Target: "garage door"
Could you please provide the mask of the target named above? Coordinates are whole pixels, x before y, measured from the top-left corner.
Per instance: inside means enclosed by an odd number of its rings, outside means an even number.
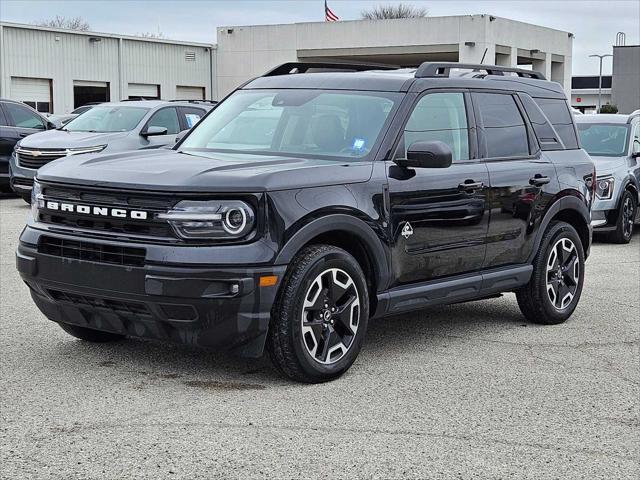
[[[176,100],[205,100],[205,87],[181,86],[176,86]]]
[[[73,85],[74,93],[74,109],[90,103],[106,102],[109,101],[109,86],[108,82],[90,81],[84,81],[75,80]]]
[[[148,84],[128,83],[128,97],[131,99],[139,98],[152,99],[160,99],[160,89],[159,85],[153,84]]]
[[[19,101],[26,103],[41,112],[51,112],[51,80],[47,79],[20,77],[11,77],[11,83],[10,98]]]

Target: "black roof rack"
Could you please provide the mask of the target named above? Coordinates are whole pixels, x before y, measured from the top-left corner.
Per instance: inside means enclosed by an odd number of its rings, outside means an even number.
[[[416,71],[415,78],[432,78],[449,77],[451,69],[465,69],[486,71],[490,75],[494,75],[503,76],[504,72],[515,73],[520,77],[545,80],[545,76],[541,73],[536,71],[491,65],[473,64],[450,62],[425,62],[420,65]]]
[[[209,100],[189,99],[182,100],[180,99],[172,99],[174,100],[169,100],[169,102],[181,102],[185,103],[202,104],[208,104],[215,105],[219,102],[214,100]]]
[[[278,66],[267,72],[261,76],[266,77],[305,73],[311,69],[315,69],[329,71],[334,71],[338,70],[350,72],[374,70],[395,70],[399,67],[384,64],[366,63],[330,62],[289,62]]]

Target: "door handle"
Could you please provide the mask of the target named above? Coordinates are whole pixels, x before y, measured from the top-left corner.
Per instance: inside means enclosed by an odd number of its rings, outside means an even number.
[[[542,174],[536,174],[534,177],[529,180],[529,183],[534,186],[541,186],[550,183],[551,179],[550,177],[541,175]]]
[[[458,190],[469,191],[480,189],[484,187],[484,183],[482,182],[476,182],[472,180],[468,180],[464,182],[459,184],[458,186]]]

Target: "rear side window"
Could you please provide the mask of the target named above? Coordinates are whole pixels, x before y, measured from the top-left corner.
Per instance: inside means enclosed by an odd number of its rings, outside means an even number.
[[[487,93],[473,93],[473,100],[478,109],[483,127],[488,158],[513,157],[521,157],[530,155],[527,129],[523,118],[513,97],[507,94]]]
[[[535,98],[535,101],[549,120],[559,135],[566,149],[578,149],[578,144],[575,129],[573,123],[573,119],[568,107],[567,102],[563,99]]]
[[[8,121],[7,121],[1,106],[0,107],[0,126],[7,126],[9,125]]]
[[[201,109],[193,107],[180,107],[179,111],[183,121],[183,123],[188,129],[192,128],[195,124],[199,122],[201,118],[205,115],[205,111]]]
[[[542,150],[563,150],[564,148],[562,143],[560,140],[560,135],[556,132],[534,100],[528,95],[524,94],[520,94],[520,98],[524,107],[526,113],[529,119],[540,144]]]

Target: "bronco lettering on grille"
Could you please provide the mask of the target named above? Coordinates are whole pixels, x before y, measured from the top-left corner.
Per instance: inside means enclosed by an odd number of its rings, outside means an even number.
[[[134,210],[129,210],[118,208],[101,207],[84,205],[79,205],[47,200],[45,203],[45,208],[49,210],[55,210],[63,212],[75,212],[81,214],[110,217],[123,218],[128,218],[140,220],[146,220],[148,217],[148,213],[144,211]]]

